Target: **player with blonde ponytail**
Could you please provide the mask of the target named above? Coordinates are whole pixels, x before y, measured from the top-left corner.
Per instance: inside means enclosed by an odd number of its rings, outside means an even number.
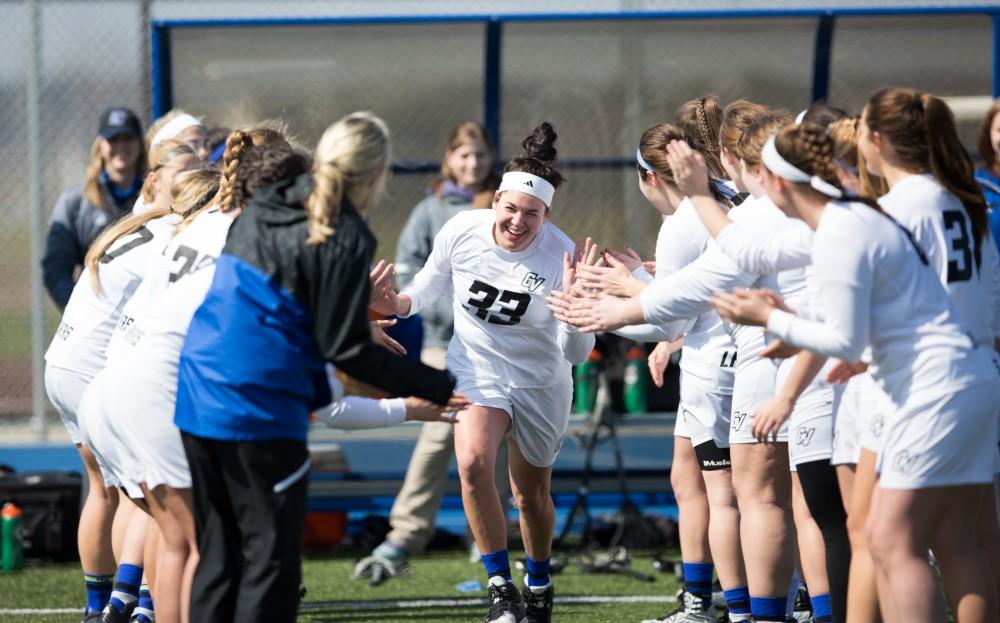
[[[331,125],[320,140],[311,173],[302,166],[303,155],[295,149],[261,151],[257,146],[247,147],[232,194],[237,200],[248,197],[249,185],[266,190],[254,193],[229,232],[205,300],[192,319],[180,357],[175,419],[194,478],[193,500],[201,558],[194,578],[191,601],[192,620],[292,622],[296,617],[301,573],[299,550],[304,522],[309,457],[306,442],[310,411],[332,402],[326,361],[359,380],[397,395],[422,397],[440,405],[438,412],[462,407],[465,401],[453,395],[452,375],[391,354],[374,343],[367,315],[371,289],[368,272],[376,243],[361,216],[377,200],[391,162],[386,124],[370,113],[355,113]]]

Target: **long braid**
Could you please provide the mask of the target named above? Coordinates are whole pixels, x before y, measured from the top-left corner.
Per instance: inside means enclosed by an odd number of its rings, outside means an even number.
[[[222,160],[223,164],[219,190],[216,203],[223,212],[230,211],[236,207],[242,205],[243,196],[236,182],[240,159],[244,149],[252,145],[252,138],[249,132],[241,130],[235,130],[227,138],[226,147]]]

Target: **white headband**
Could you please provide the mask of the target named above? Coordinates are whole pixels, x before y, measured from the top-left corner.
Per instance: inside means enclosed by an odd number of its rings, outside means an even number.
[[[201,126],[202,122],[197,118],[188,114],[183,114],[166,123],[154,136],[150,144],[150,148],[166,140],[173,139],[182,132],[190,127],[197,126]]]
[[[533,196],[541,200],[547,207],[551,207],[551,203],[554,195],[555,189],[551,183],[540,177],[529,173],[513,171],[503,174],[501,183],[498,189],[498,193],[509,190],[518,191]]]
[[[770,172],[788,181],[795,183],[808,183],[813,188],[823,194],[832,198],[839,198],[843,196],[842,191],[831,184],[814,175],[810,175],[786,161],[779,153],[776,148],[774,135],[766,143],[762,150],[761,157],[763,163]]]

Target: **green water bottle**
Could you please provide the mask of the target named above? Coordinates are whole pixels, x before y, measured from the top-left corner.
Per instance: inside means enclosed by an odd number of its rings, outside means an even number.
[[[634,346],[626,353],[623,377],[623,400],[626,413],[631,414],[644,414],[647,410],[647,372],[646,355],[640,348]]]
[[[23,519],[21,509],[11,502],[5,503],[0,514],[0,547],[3,551],[0,555],[0,569],[4,572],[10,572],[22,569],[24,565],[23,532]]]
[[[599,368],[601,364],[601,354],[595,349],[591,353],[587,361],[578,364],[573,368],[574,386],[574,411],[579,414],[592,412],[595,406],[598,381]]]

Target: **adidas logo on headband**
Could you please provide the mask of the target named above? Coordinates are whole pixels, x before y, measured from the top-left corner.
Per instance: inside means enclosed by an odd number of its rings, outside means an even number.
[[[525,172],[512,171],[504,174],[497,192],[513,190],[525,193],[540,199],[547,207],[551,207],[551,204],[555,190],[551,183],[541,177]]]

